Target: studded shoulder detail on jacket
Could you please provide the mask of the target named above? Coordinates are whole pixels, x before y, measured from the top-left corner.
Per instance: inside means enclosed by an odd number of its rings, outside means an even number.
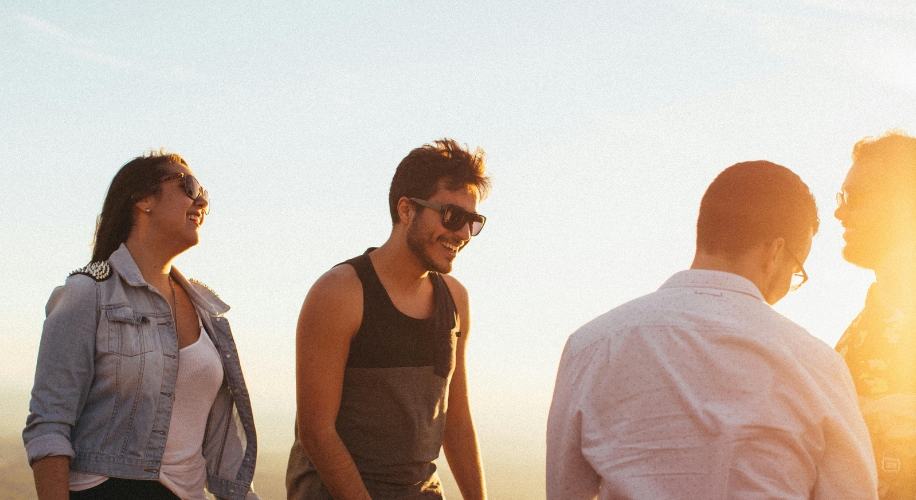
[[[111,276],[111,268],[108,261],[95,261],[81,268],[74,270],[68,276],[72,276],[76,274],[83,274],[91,277],[96,281],[103,281],[107,279]]]
[[[219,295],[209,286],[205,284],[198,280],[192,278],[188,280],[188,281],[193,284],[198,285],[206,289],[216,297],[219,298]]]

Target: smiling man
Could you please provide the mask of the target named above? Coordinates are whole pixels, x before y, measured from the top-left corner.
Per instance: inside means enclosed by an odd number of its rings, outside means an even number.
[[[676,499],[699,500],[769,498],[804,500],[863,500],[876,498],[876,481],[866,428],[858,411],[853,385],[842,359],[830,347],[769,307],[807,279],[803,266],[819,224],[814,198],[799,177],[784,167],[764,161],[734,164],[716,177],[702,198],[697,225],[696,253],[690,269],[675,274],[655,292],[618,307],[584,325],[569,338],[560,363],[547,429],[547,500]]]
[[[468,151],[449,138],[413,150],[398,165],[389,191],[389,205],[393,226],[387,242],[333,268],[318,279],[306,296],[297,326],[297,439],[291,451],[286,480],[289,499],[442,499],[442,492],[434,463],[441,446],[464,499],[486,498],[483,470],[469,404],[464,358],[471,323],[467,290],[448,274],[458,253],[481,231],[486,218],[476,213],[478,201],[486,197],[490,186],[480,150]]]
[[[876,280],[868,292],[864,309],[849,327],[837,345],[837,349],[847,362],[857,389],[862,412],[870,432],[878,469],[881,499],[916,499],[916,139],[899,132],[893,132],[877,139],[865,138],[853,148],[853,164],[837,197],[838,207],[835,214],[845,228],[843,257],[851,263],[874,272]]]

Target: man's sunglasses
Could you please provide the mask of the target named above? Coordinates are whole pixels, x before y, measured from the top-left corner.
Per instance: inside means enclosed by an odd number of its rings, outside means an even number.
[[[465,225],[470,224],[470,236],[477,236],[482,229],[486,221],[486,217],[477,213],[469,212],[453,204],[440,204],[415,198],[409,198],[409,200],[424,207],[439,211],[442,217],[442,226],[451,231],[458,231],[463,229]]]
[[[176,179],[183,179],[184,183],[184,190],[188,197],[195,201],[199,198],[203,198],[207,203],[203,213],[209,215],[210,211],[210,201],[208,191],[203,188],[194,176],[183,172],[179,172],[160,178],[157,182],[157,184]]]

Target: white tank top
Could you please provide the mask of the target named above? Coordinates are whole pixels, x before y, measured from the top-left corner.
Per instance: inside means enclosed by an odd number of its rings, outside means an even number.
[[[223,370],[218,352],[201,324],[199,339],[193,344],[180,349],[178,373],[175,385],[175,399],[173,403],[168,435],[160,469],[159,481],[183,500],[207,500],[204,490],[206,483],[206,464],[202,454],[202,444],[208,415],[223,380]],[[107,477],[70,471],[69,490],[80,491],[102,484]]]

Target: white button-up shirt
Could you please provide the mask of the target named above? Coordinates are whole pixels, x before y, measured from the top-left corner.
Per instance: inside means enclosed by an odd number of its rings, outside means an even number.
[[[772,309],[752,282],[737,275],[718,271],[690,270],[675,274],[658,291],[622,305],[584,325],[569,338],[562,357],[549,416],[547,436],[547,496],[548,500],[605,499],[661,500],[666,499],[805,499],[850,500],[877,498],[876,468],[867,430],[859,412],[853,382],[841,357],[830,347]]]

